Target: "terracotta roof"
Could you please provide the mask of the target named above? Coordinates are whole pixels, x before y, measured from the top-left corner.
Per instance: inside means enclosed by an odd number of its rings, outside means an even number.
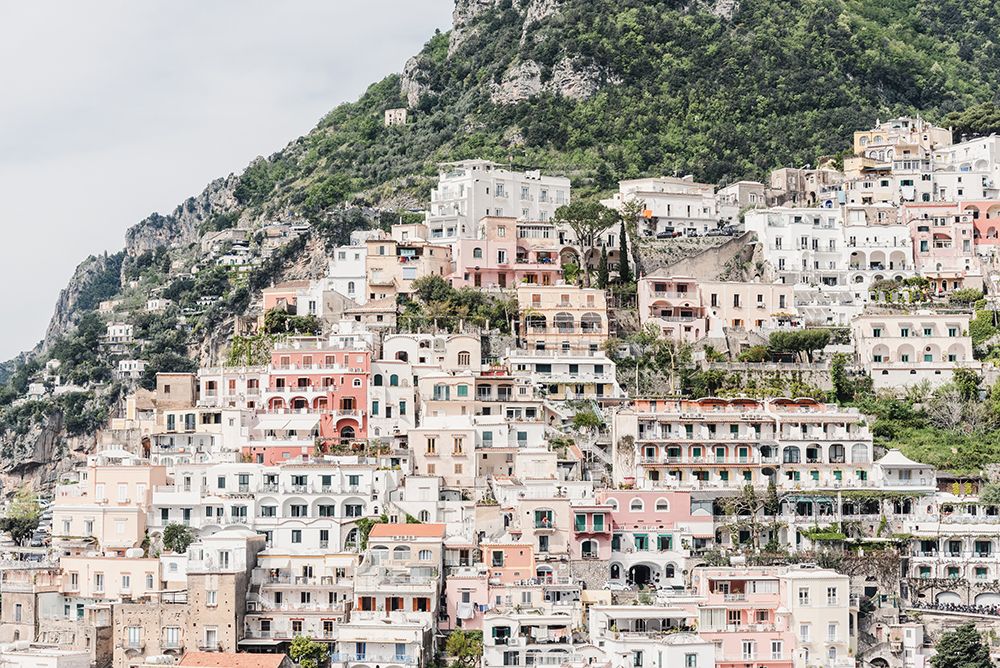
[[[182,666],[194,666],[218,668],[278,668],[285,658],[285,654],[261,654],[214,652],[186,652],[177,665]]]
[[[389,524],[381,523],[375,525],[372,529],[370,536],[375,537],[409,536],[420,537],[439,537],[443,538],[445,534],[445,524]]]

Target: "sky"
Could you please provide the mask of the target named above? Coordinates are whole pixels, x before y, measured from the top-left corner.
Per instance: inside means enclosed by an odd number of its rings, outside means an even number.
[[[78,263],[89,255],[121,250],[126,229],[154,211],[166,213],[215,178],[240,171],[257,155],[268,155],[309,130],[330,109],[361,94],[368,85],[401,68],[438,29],[449,29],[453,0],[35,0],[0,0],[0,205],[0,303],[5,314],[0,332],[0,362],[34,346],[42,337],[58,296]]]

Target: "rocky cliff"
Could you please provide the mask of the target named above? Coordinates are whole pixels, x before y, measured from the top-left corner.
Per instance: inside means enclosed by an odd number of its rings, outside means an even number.
[[[196,242],[200,237],[199,226],[213,216],[232,211],[239,206],[234,192],[239,180],[234,174],[227,177],[214,180],[198,195],[189,198],[179,205],[168,215],[154,213],[126,231],[125,247],[126,253],[131,256],[137,256],[145,252],[155,251],[158,247],[171,247],[182,246]]]

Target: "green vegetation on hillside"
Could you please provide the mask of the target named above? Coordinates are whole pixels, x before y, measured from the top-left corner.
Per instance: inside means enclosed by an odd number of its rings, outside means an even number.
[[[340,203],[349,193],[372,189],[406,190],[422,198],[435,162],[454,159],[487,158],[571,174],[580,192],[611,189],[619,178],[687,172],[709,182],[762,177],[768,169],[789,164],[815,163],[818,155],[837,155],[850,145],[852,132],[894,114],[917,113],[975,131],[990,131],[999,115],[989,101],[1000,83],[1000,48],[991,37],[1000,33],[1000,16],[988,0],[744,0],[731,20],[672,0],[565,0],[555,14],[525,29],[523,15],[507,0],[479,18],[456,53],[447,57],[447,34],[434,35],[419,56],[420,67],[415,77],[425,90],[406,127],[382,127],[382,110],[405,105],[395,74],[371,86],[358,101],[337,107],[309,134],[266,161],[255,162],[242,177],[237,197],[250,206],[298,205],[311,215]],[[565,58],[580,72],[592,72],[602,87],[590,100],[578,101],[547,93],[511,106],[496,107],[489,94],[510,66],[533,59],[540,67],[543,86]]]

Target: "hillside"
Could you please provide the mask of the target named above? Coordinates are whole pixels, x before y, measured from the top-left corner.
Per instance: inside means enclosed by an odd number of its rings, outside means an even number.
[[[102,323],[112,319],[134,325],[137,339],[130,354],[150,361],[142,385],[158,370],[183,370],[220,359],[238,317],[258,311],[259,290],[277,280],[313,277],[323,272],[326,249],[345,240],[352,229],[383,223],[424,204],[439,161],[479,157],[570,175],[578,195],[610,190],[619,179],[649,174],[692,173],[700,180],[718,182],[761,176],[776,165],[812,163],[849,145],[851,132],[881,116],[920,112],[934,120],[991,100],[1000,83],[1000,48],[987,38],[1000,33],[997,6],[985,0],[742,0],[457,0],[454,29],[434,36],[401,70],[372,85],[358,101],[336,107],[311,131],[272,156],[254,161],[242,174],[220,178],[167,214],[153,214],[128,231],[124,251],[86,259],[61,295],[45,339],[31,361],[14,372],[5,364],[0,375],[10,379],[0,391],[0,470],[22,472],[51,465],[54,454],[90,448],[93,429],[114,412],[128,383],[114,378],[111,358],[100,352]],[[254,269],[240,273],[212,263],[205,235],[227,230],[245,231]],[[58,397],[39,395],[25,401],[30,381],[51,358],[76,390]],[[309,228],[273,244],[261,229],[270,222]],[[386,108],[410,108],[409,124],[385,128],[381,116]],[[168,310],[151,315],[143,308],[151,294],[171,301]],[[963,128],[996,122],[997,114],[964,116]],[[95,313],[101,301],[110,302],[105,314]]]

